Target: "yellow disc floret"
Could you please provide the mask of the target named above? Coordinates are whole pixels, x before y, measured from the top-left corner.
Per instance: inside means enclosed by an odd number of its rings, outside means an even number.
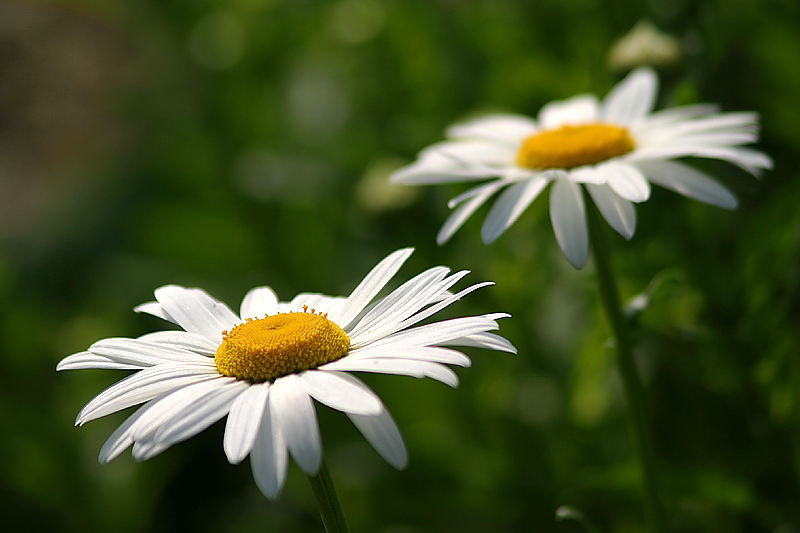
[[[313,368],[340,358],[347,353],[350,342],[348,335],[339,326],[327,319],[327,314],[318,314],[304,306],[304,312],[281,313],[260,319],[249,319],[230,330],[223,332],[223,340],[215,355],[215,364],[221,374],[254,382],[271,381],[281,376]]]
[[[585,165],[593,164],[628,153],[634,149],[635,144],[626,128],[614,125],[599,123],[592,123],[576,126],[566,125],[556,129],[540,131],[524,140],[517,154],[517,163],[521,166],[538,170],[551,169],[569,169]]]

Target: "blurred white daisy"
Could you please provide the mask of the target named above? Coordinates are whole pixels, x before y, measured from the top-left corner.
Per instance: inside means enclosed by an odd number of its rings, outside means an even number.
[[[395,172],[390,179],[403,184],[428,184],[495,179],[477,186],[451,200],[448,205],[455,210],[440,230],[437,240],[441,245],[491,196],[505,188],[488,213],[481,232],[484,243],[491,243],[507,229],[550,182],[554,182],[550,192],[550,215],[557,241],[570,263],[578,269],[585,265],[588,253],[588,240],[581,183],[585,187],[608,223],[628,240],[634,234],[636,219],[633,203],[648,200],[650,193],[650,183],[654,183],[703,202],[730,209],[737,206],[736,198],[728,189],[701,172],[675,160],[684,157],[699,157],[728,161],[755,175],[773,164],[764,153],[741,147],[758,139],[758,117],[756,113],[719,113],[716,106],[704,104],[673,108],[652,113],[659,79],[653,69],[641,68],[632,72],[612,90],[601,104],[594,95],[582,95],[544,105],[536,120],[522,115],[491,115],[451,127],[447,131],[448,140],[431,146],[421,152],[416,162]]]
[[[471,292],[492,283],[479,283],[454,294],[447,290],[469,272],[462,271],[449,275],[449,268],[435,267],[423,272],[373,304],[368,305],[414,251],[402,248],[379,263],[347,298],[304,293],[284,304],[269,287],[254,288],[244,298],[239,316],[203,291],[171,285],[155,290],[156,301],[135,308],[179,325],[185,331],[160,331],[137,338],[109,338],[94,343],[87,351],[72,355],[59,362],[58,370],[93,368],[137,370],[93,398],[78,415],[76,425],[143,403],[109,438],[100,451],[99,462],[108,463],[131,445],[134,459],[143,461],[200,432],[227,415],[223,445],[228,460],[235,465],[249,455],[255,482],[266,497],[277,498],[286,479],[288,451],[305,474],[315,475],[321,466],[322,448],[313,399],[347,415],[384,460],[399,469],[406,465],[407,453],[398,428],[378,396],[348,371],[372,372],[432,378],[455,387],[459,379],[447,365],[470,366],[469,357],[448,346],[468,346],[515,352],[515,348],[504,338],[489,332],[498,328],[497,319],[509,316],[501,313],[451,319],[420,326],[416,325]]]

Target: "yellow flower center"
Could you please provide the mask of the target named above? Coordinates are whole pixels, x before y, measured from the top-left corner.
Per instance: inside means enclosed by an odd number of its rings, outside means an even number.
[[[261,319],[248,319],[231,330],[223,332],[223,340],[215,355],[215,364],[221,374],[255,382],[271,381],[281,376],[306,370],[339,359],[346,354],[350,343],[349,337],[338,325],[327,319],[327,314],[318,314],[304,306],[304,312],[281,313]]]
[[[566,125],[557,129],[545,130],[530,136],[524,140],[517,154],[517,163],[521,166],[534,169],[569,169],[599,162],[628,153],[634,149],[635,144],[626,128],[602,123],[591,123],[577,126]]]

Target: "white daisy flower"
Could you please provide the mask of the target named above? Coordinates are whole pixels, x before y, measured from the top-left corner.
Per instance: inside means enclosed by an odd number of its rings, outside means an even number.
[[[267,498],[278,498],[286,477],[288,453],[306,474],[315,475],[321,466],[322,446],[312,398],[347,415],[375,449],[391,465],[401,470],[407,464],[407,453],[398,428],[378,396],[349,371],[384,373],[432,378],[455,387],[459,379],[447,365],[470,366],[469,357],[448,346],[473,346],[515,353],[516,349],[505,339],[492,333],[499,318],[510,316],[500,313],[451,319],[420,326],[416,325],[474,290],[493,283],[479,283],[454,294],[448,290],[469,272],[450,273],[447,267],[434,267],[411,279],[385,297],[369,305],[414,250],[402,248],[379,263],[347,298],[305,293],[282,303],[268,286],[253,289],[243,298],[239,315],[203,291],[172,285],[155,290],[156,301],[138,306],[135,311],[149,313],[179,325],[184,331],[160,331],[137,338],[109,338],[94,343],[87,351],[72,355],[59,362],[58,370],[93,368],[137,370],[96,396],[78,414],[76,425],[143,403],[108,439],[99,453],[100,463],[108,463],[130,446],[135,460],[146,460],[191,437],[227,415],[223,444],[228,461],[235,465],[249,455],[255,482]]]
[[[686,196],[731,210],[738,204],[732,192],[705,174],[675,160],[687,156],[729,161],[754,175],[772,166],[772,160],[763,153],[741,147],[758,139],[758,117],[756,113],[718,113],[716,106],[703,104],[668,109],[652,113],[659,81],[653,69],[641,68],[632,72],[613,89],[601,104],[594,95],[582,95],[544,105],[536,120],[522,115],[492,115],[450,127],[447,132],[449,140],[430,146],[419,154],[418,160],[394,173],[390,179],[401,184],[428,184],[495,179],[475,187],[451,200],[449,206],[456,209],[441,228],[437,238],[439,244],[445,243],[476,209],[501,190],[482,227],[481,236],[485,244],[493,242],[517,219],[550,182],[554,182],[550,192],[550,215],[556,239],[570,263],[578,269],[585,265],[588,253],[588,239],[581,183],[585,187],[608,223],[628,240],[635,231],[636,217],[633,204],[649,199],[651,182],[666,187]]]

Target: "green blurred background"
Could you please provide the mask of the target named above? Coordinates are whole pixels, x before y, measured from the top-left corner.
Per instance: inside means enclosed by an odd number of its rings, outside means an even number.
[[[625,299],[643,291],[657,274],[666,280],[638,321],[636,353],[646,380],[671,532],[800,532],[800,166],[800,6],[793,0],[614,1],[392,0],[77,0],[28,2],[1,0],[0,13],[0,528],[7,531],[148,532],[322,531],[308,482],[293,464],[281,500],[269,503],[256,489],[248,464],[230,466],[222,451],[222,423],[141,465],[126,453],[105,467],[97,463],[98,450],[125,414],[72,427],[81,405],[125,373],[101,370],[55,373],[56,362],[104,337],[137,336],[165,325],[131,310],[167,282],[202,287],[235,309],[248,288],[269,283],[283,300],[307,291],[346,295],[376,262],[399,247],[417,247],[398,280],[437,264],[473,271],[466,281],[497,281],[453,307],[453,315],[510,311],[500,331],[520,349],[518,355],[473,350],[474,367],[457,371],[463,382],[456,391],[430,380],[374,375],[361,376],[381,394],[403,432],[410,454],[409,468],[399,473],[382,461],[344,416],[319,406],[325,455],[354,532],[409,533],[438,532],[584,531],[574,522],[555,522],[555,509],[563,504],[579,508],[604,532],[640,532],[643,523],[636,473],[606,324],[597,301],[592,264],[577,272],[565,261],[554,240],[543,196],[491,247],[478,236],[485,207],[442,248],[433,239],[448,213],[446,201],[465,187],[391,188],[385,177],[443,134],[446,125],[476,113],[501,110],[534,115],[545,102],[589,91],[602,96],[627,70],[608,61],[614,44],[645,18],[670,35],[680,54],[658,67],[663,80],[659,106],[716,101],[727,111],[756,110],[762,114],[762,148],[775,158],[776,168],[759,181],[726,164],[701,164],[737,192],[741,207],[730,213],[658,189],[638,210],[639,224],[632,241],[612,237],[614,263]]]

